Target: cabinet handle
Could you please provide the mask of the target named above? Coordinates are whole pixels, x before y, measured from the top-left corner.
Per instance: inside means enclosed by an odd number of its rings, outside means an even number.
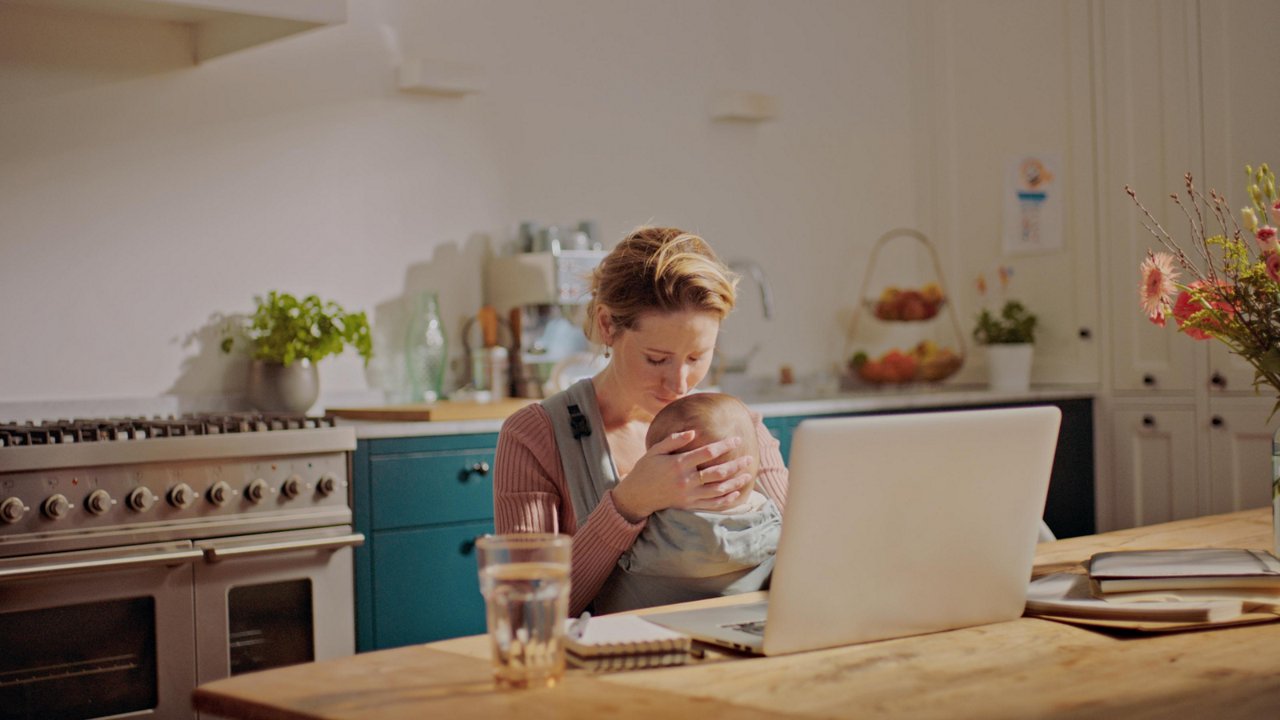
[[[474,475],[485,476],[489,474],[490,468],[489,463],[482,461],[474,463],[468,467],[459,472],[459,482],[465,483]]]
[[[1211,376],[1210,382],[1213,386],[1219,389],[1226,389],[1227,385],[1227,379],[1221,373],[1214,371]]]
[[[1086,340],[1092,338],[1092,332],[1090,328],[1086,327],[1081,327],[1078,331],[1078,335],[1080,339],[1084,339]]]
[[[1141,421],[1143,426],[1149,428],[1153,428],[1157,425],[1154,416],[1148,414],[1143,416]]]
[[[1211,425],[1214,427],[1222,427],[1225,423],[1224,419],[1221,416],[1215,415],[1211,417]]]
[[[474,550],[476,542],[474,538],[462,542],[459,548],[459,551],[462,556],[468,556],[472,554]]]
[[[1142,384],[1149,387],[1156,385],[1156,377],[1150,373],[1142,375]]]

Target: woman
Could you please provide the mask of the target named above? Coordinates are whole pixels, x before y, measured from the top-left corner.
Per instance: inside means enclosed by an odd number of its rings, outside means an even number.
[[[597,375],[511,416],[501,428],[495,464],[495,523],[497,532],[547,532],[573,535],[570,612],[576,616],[600,596],[614,597],[613,589],[632,580],[618,564],[619,557],[632,546],[652,513],[669,508],[716,511],[732,506],[752,479],[750,457],[711,463],[743,442],[734,436],[685,452],[695,432],[677,433],[645,450],[645,437],[653,417],[667,404],[691,392],[711,368],[720,323],[734,305],[736,279],[701,238],[677,229],[645,227],[634,231],[611,252],[594,272],[584,326],[588,338],[603,345],[610,363]],[[756,487],[783,509],[786,500],[787,476],[776,441],[756,417],[760,456]],[[598,612],[627,609],[602,597]]]

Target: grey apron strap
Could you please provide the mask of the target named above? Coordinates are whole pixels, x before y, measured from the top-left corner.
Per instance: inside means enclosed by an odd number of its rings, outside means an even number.
[[[567,389],[540,402],[551,417],[557,446],[570,496],[578,523],[582,524],[599,503],[604,493],[619,483],[616,469],[607,450],[602,419],[596,402],[594,388],[590,379],[582,379]]]

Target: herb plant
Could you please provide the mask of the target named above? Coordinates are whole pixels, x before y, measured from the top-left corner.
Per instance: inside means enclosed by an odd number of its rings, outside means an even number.
[[[973,331],[973,338],[981,345],[1033,343],[1037,320],[1036,314],[1030,313],[1018,300],[1007,300],[998,317],[984,308],[977,319],[977,323]]]
[[[353,346],[367,365],[372,355],[372,342],[369,322],[364,312],[348,313],[335,302],[322,300],[314,294],[299,300],[291,294],[272,291],[265,297],[255,296],[256,310],[240,327],[232,325],[225,328],[221,349],[228,354],[239,337],[249,343],[251,356],[255,359],[289,365],[298,360],[305,359],[315,363],[326,357],[341,353],[347,345]]]

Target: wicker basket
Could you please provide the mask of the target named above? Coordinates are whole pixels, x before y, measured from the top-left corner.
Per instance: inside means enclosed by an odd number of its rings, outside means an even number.
[[[878,239],[871,253],[858,295],[859,299],[847,331],[846,354],[850,358],[847,367],[848,378],[855,383],[878,385],[900,385],[919,382],[939,382],[955,374],[963,365],[966,352],[963,333],[953,303],[949,301],[937,252],[926,236],[915,230],[902,228],[888,231]],[[875,322],[920,323],[935,321],[940,315],[946,315],[955,334],[956,347],[943,347],[931,341],[922,341],[910,349],[891,348],[874,357],[857,343],[859,324],[864,313]],[[876,298],[868,296],[881,250],[889,243],[899,239],[913,239],[925,247],[937,278],[919,288],[885,287]]]

